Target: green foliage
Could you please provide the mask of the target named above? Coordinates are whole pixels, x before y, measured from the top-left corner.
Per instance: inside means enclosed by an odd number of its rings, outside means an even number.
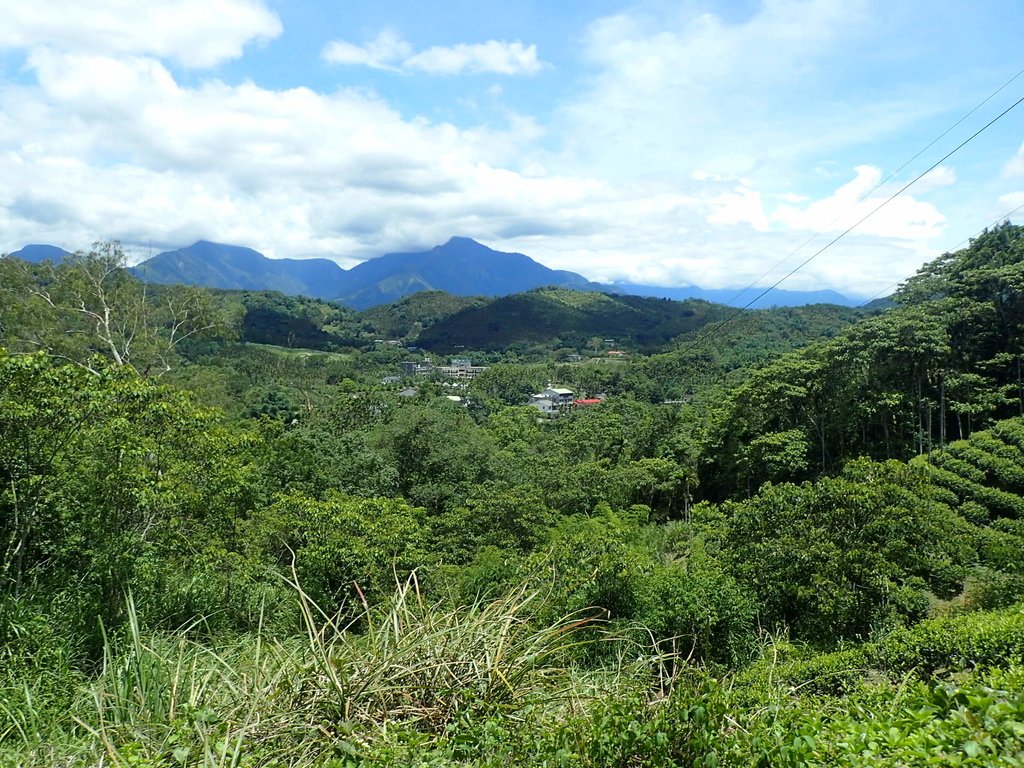
[[[329,493],[322,501],[294,493],[283,497],[259,515],[251,542],[259,551],[276,553],[277,566],[287,570],[292,562],[307,594],[327,609],[336,610],[343,604],[365,599],[377,600],[390,593],[396,579],[404,579],[417,567],[429,564],[427,531],[423,511],[397,499],[366,499]]]
[[[709,448],[712,458],[703,484],[722,498],[753,493],[765,479],[802,481],[810,471],[833,473],[847,457],[906,458],[943,447],[950,438],[965,438],[996,420],[1024,414],[1024,387],[1021,376],[1024,315],[1019,298],[1024,281],[1021,245],[1024,229],[1006,224],[974,240],[969,248],[941,257],[905,283],[897,295],[898,308],[855,324],[831,340],[770,362],[727,395],[711,422]],[[772,446],[786,434],[785,446],[793,448],[774,476],[756,471],[776,454],[763,452],[765,439]],[[1014,473],[996,458],[986,459],[974,452],[978,471]],[[806,461],[800,461],[800,442],[808,447]]]
[[[160,375],[178,364],[180,346],[217,334],[226,340],[234,337],[238,322],[237,306],[216,304],[209,291],[183,286],[148,287],[133,277],[125,267],[125,255],[118,242],[95,243],[91,252],[79,252],[59,263],[26,264],[10,258],[0,259],[0,293],[4,307],[0,312],[0,343],[15,351],[47,351],[66,360],[86,366],[93,355],[100,355],[119,365],[131,365],[144,375]]]
[[[399,409],[391,419],[372,434],[369,444],[388,458],[397,469],[401,494],[416,504],[438,511],[467,497],[473,485],[486,479],[489,458],[494,448],[489,436],[475,425],[465,410],[448,401],[439,400],[424,406],[412,405]]]
[[[379,337],[390,339],[404,339],[415,341],[422,330],[453,314],[465,309],[482,305],[487,301],[480,297],[457,296],[440,291],[420,291],[390,304],[379,305],[366,310],[360,314],[361,321],[369,327],[370,331]]]
[[[931,500],[922,474],[895,462],[877,464],[864,460],[851,464],[841,477],[823,479],[814,484],[766,486],[751,500],[727,504],[725,510],[731,519],[727,550],[737,576],[757,593],[763,619],[769,626],[782,623],[792,628],[797,637],[829,642],[842,638],[866,637],[872,628],[890,620],[919,620],[928,608],[922,591],[926,587],[941,596],[950,597],[958,591],[964,576],[964,567],[973,557],[969,526],[948,508]]]
[[[924,622],[914,627],[899,629],[885,636],[878,644],[878,657],[886,668],[903,671],[914,669],[924,673],[973,667],[1002,666],[1024,662],[1024,612],[1018,607],[1002,611],[987,613],[972,613]]]
[[[249,342],[277,345],[290,348],[299,348],[330,351],[344,347],[362,346],[362,342],[357,337],[361,329],[353,310],[332,303],[305,297],[289,296],[274,292],[243,292],[239,297],[244,310],[241,326],[242,339]]]
[[[680,559],[656,566],[640,586],[640,607],[635,618],[650,634],[659,647],[669,648],[690,661],[721,662],[739,666],[749,657],[753,644],[756,608],[750,594],[740,586],[719,561],[707,554],[697,541]]]
[[[210,414],[194,407],[186,398],[148,384],[129,368],[100,368],[97,374],[75,366],[54,367],[45,356],[0,357],[0,545],[3,549],[0,589],[13,595],[27,589],[46,589],[67,612],[66,621],[90,634],[97,615],[113,626],[119,621],[125,591],[133,585],[156,598],[156,585],[167,554],[180,550],[183,532],[202,529],[216,534],[224,522],[219,518],[245,490],[231,474],[237,466],[223,460],[234,439],[219,431]]]
[[[1024,453],[1020,229],[1005,225],[928,267],[901,289],[900,307],[850,325],[857,313],[817,308],[743,314],[701,346],[693,335],[722,315],[716,307],[546,290],[472,307],[430,294],[361,316],[331,304],[266,294],[145,289],[120,268],[113,244],[54,268],[0,262],[0,335],[18,354],[40,345],[64,357],[0,354],[0,762],[22,765],[478,765],[1013,765],[1022,752]],[[506,331],[519,341],[484,357],[493,366],[466,388],[470,409],[447,402],[441,382],[425,382],[411,402],[380,384],[407,352],[370,342],[377,335],[440,337],[445,328],[499,344]],[[604,403],[540,422],[524,397],[551,382],[610,395]],[[222,416],[132,370],[154,373],[226,410]],[[282,348],[235,341],[231,327],[273,335]],[[601,359],[607,336],[631,347],[629,362]],[[533,311],[496,327],[501,309]],[[343,354],[283,347],[345,345]],[[643,359],[637,349],[676,349]]]
[[[488,350],[507,349],[517,344],[548,343],[553,347],[571,347],[582,351],[591,337],[612,338],[627,347],[657,349],[680,335],[724,318],[727,308],[695,300],[680,302],[632,296],[613,296],[597,293],[584,293],[561,289],[538,289],[522,294],[499,298],[481,306],[466,308],[443,319],[421,332],[417,343],[424,348],[439,351],[455,351],[462,348]]]
[[[490,409],[495,410],[503,406],[516,406],[528,401],[530,395],[543,389],[550,379],[550,373],[544,366],[530,366],[500,364],[489,367],[470,383],[469,394],[475,401],[480,402]]]

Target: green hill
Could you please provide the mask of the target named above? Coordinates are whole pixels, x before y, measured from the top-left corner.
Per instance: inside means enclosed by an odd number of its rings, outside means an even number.
[[[403,338],[411,340],[415,339],[423,329],[431,326],[443,319],[463,310],[478,307],[487,302],[485,298],[457,296],[442,291],[432,290],[418,292],[390,304],[376,306],[361,313],[360,317],[369,331],[386,338]]]
[[[560,342],[563,346],[580,348],[594,337],[614,339],[615,344],[646,351],[659,349],[680,335],[725,318],[733,310],[698,300],[684,302],[633,296],[621,296],[554,288],[544,288],[497,299],[479,306],[468,307],[441,320],[421,333],[418,342],[423,348],[441,352],[464,348],[487,350],[505,349],[515,344]]]

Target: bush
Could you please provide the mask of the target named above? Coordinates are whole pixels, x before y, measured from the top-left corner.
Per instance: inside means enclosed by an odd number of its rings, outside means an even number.
[[[1024,608],[1019,607],[995,612],[974,613],[927,621],[908,629],[899,629],[886,636],[878,643],[877,652],[880,663],[891,672],[901,672],[916,668],[921,674],[988,666],[1003,666],[1024,661]]]

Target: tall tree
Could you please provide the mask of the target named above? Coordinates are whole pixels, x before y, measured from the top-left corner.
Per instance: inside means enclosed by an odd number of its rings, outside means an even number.
[[[59,263],[27,264],[4,258],[3,271],[12,281],[3,289],[13,308],[6,310],[2,329],[5,343],[14,348],[44,349],[57,356],[88,367],[90,355],[100,354],[119,366],[132,366],[141,373],[157,375],[172,369],[178,346],[190,338],[215,331],[222,335],[235,333],[238,320],[237,309],[226,303],[218,308],[209,291],[187,286],[150,287],[133,277],[126,267],[126,255],[118,242],[100,242],[88,252],[79,252]]]

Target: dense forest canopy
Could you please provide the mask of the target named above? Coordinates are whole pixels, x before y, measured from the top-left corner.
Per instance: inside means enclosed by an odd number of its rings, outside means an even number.
[[[735,314],[716,306],[543,290],[491,302],[427,294],[364,313],[282,294],[144,285],[125,272],[115,243],[52,265],[0,259],[0,762],[21,765],[536,765],[1016,765],[1024,751],[1024,495],[1024,229],[1004,223],[925,267],[901,286],[890,309],[870,312],[822,306]],[[400,364],[460,335],[459,355],[485,368],[469,381],[400,372]],[[529,397],[552,385],[588,401],[543,418]]]

